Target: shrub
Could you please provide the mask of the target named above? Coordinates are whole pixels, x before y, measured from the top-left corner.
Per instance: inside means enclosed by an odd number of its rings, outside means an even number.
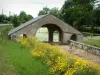
[[[40,41],[35,38],[31,37],[25,38],[20,37],[20,39],[16,41],[18,41],[21,45],[22,43],[22,46],[26,47],[24,48],[29,48],[31,50],[36,48],[34,47],[37,47],[40,43]]]
[[[60,50],[58,46],[53,46],[49,44],[43,43],[38,40],[37,39],[32,37],[27,37],[29,38],[23,38],[22,40],[22,37],[19,41],[23,46],[31,50],[32,56],[39,59],[45,64],[49,66],[50,70],[51,73],[55,75],[98,75],[100,68],[100,66],[96,64],[80,58],[75,56],[70,55],[62,50]]]
[[[0,39],[8,39],[8,32],[14,27],[10,26],[0,26]]]

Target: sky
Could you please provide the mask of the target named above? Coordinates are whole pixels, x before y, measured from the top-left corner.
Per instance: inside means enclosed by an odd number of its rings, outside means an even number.
[[[65,1],[66,0],[0,0],[0,14],[2,14],[2,10],[3,8],[3,13],[9,16],[9,14],[14,15],[12,14],[17,14],[17,15],[21,12],[19,11],[24,11],[28,14],[30,14],[34,17],[37,17],[39,12],[39,11],[43,9],[43,7],[47,6],[49,8],[57,7],[59,10],[61,8]]]

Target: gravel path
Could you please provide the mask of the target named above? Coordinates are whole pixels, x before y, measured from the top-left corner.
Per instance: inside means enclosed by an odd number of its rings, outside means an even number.
[[[84,51],[80,49],[76,49],[74,46],[71,50],[70,47],[67,45],[61,45],[60,48],[67,52],[71,54],[85,59],[96,63],[100,65],[100,56],[95,55],[88,52]]]

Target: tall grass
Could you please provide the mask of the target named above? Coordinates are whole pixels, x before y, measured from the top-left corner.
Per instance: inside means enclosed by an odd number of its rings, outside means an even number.
[[[3,52],[6,52],[9,58],[9,61],[11,65],[13,65],[14,68],[19,75],[50,75],[48,67],[41,62],[41,61],[37,59],[32,57],[29,51],[21,46],[17,43],[12,41],[6,40],[0,40],[0,52],[2,48],[4,50],[6,50]]]
[[[14,27],[12,26],[0,26],[0,39],[8,39],[8,32]]]
[[[29,49],[32,54],[32,56],[39,59],[45,64],[49,66],[50,72],[54,74],[55,75],[99,75],[100,73],[99,74],[100,70],[100,66],[96,64],[86,60],[80,58],[75,56],[69,55],[69,54],[64,52],[64,51],[59,49],[57,46],[53,46],[49,44],[46,44],[41,42],[35,38],[31,37],[27,37],[29,38],[23,38],[17,41],[21,43],[19,44],[22,44],[22,46],[27,48],[28,49]]]

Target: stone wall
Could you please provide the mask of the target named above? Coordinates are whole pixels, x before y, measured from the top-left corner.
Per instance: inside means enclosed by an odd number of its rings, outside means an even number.
[[[14,29],[16,30],[12,29],[15,31],[11,31],[12,33],[8,35],[11,36],[11,39],[18,39],[16,38],[20,37],[20,35],[24,34],[28,36],[35,36],[35,35],[39,28],[41,28],[43,26],[48,26],[46,27],[51,26],[49,30],[52,31],[50,30],[56,29],[56,30],[58,29],[54,27],[56,26],[57,27],[61,30],[58,30],[60,33],[60,37],[61,43],[67,43],[68,39],[69,41],[71,37],[74,33],[76,36],[77,40],[75,41],[82,42],[83,38],[82,32],[81,34],[80,32],[69,25],[62,21],[52,15],[48,15],[48,16],[43,17],[45,18],[39,19],[33,22],[28,24],[29,25],[25,25],[28,23],[22,24],[26,26],[23,27],[23,25],[21,29],[20,26],[16,28]],[[52,40],[52,38],[50,37],[51,42]]]
[[[71,48],[74,47],[79,48],[93,54],[100,56],[100,48],[98,47],[93,46],[86,44],[78,42],[71,40],[69,40],[69,44]]]

